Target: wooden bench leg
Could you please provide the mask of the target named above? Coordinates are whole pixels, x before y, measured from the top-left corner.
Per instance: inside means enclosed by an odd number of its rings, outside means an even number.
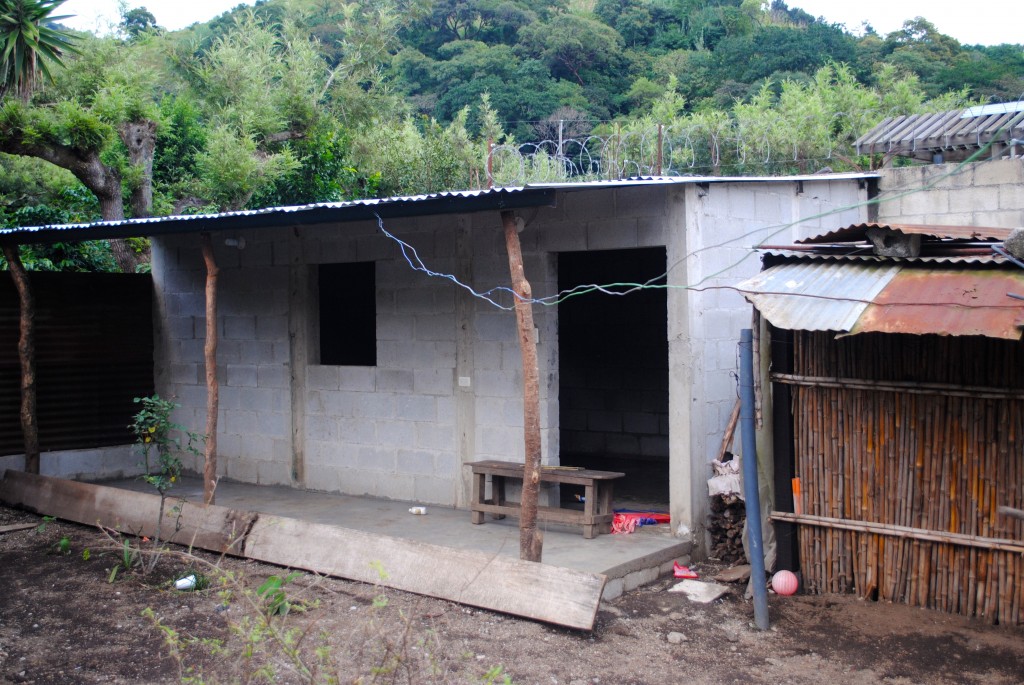
[[[594,482],[590,482],[585,487],[585,492],[583,534],[585,539],[592,539],[596,537],[598,533],[598,525],[594,523],[595,512],[597,504],[596,488]]]
[[[492,476],[492,495],[494,503],[499,506],[503,506],[506,504],[505,477],[503,476]],[[493,514],[493,519],[501,520],[507,517],[503,514]]]
[[[614,483],[611,481],[605,481],[598,484],[598,492],[597,515],[611,514],[613,511],[613,491]],[[611,534],[612,522],[608,521],[600,524],[599,529],[599,534]]]
[[[482,504],[484,499],[486,480],[486,475],[481,473],[474,473],[473,477],[472,496],[471,509],[474,504]],[[471,511],[471,523],[479,525],[485,523],[485,517],[484,512],[483,511]]]

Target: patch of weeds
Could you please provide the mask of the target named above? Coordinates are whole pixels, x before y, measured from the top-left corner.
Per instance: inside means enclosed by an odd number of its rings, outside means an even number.
[[[57,554],[68,556],[71,552],[71,540],[67,535],[63,535],[60,539],[54,546],[54,549]]]
[[[324,577],[294,572],[275,574],[253,583],[242,574],[199,558],[182,554],[193,568],[203,568],[218,593],[229,635],[224,640],[210,640],[180,632],[149,610],[146,615],[163,636],[167,652],[178,665],[184,683],[240,682],[300,682],[312,685],[336,685],[343,682],[358,685],[439,684],[455,682],[475,682],[487,685],[511,685],[511,680],[500,665],[483,672],[470,664],[461,664],[459,674],[447,670],[458,661],[445,658],[443,643],[418,610],[421,600],[397,601],[381,585],[369,585],[351,595],[356,601],[349,621],[336,621],[338,617],[317,611],[321,605],[311,593],[336,590],[323,588]],[[387,577],[382,566],[375,564],[379,576]]]
[[[139,550],[135,549],[127,538],[121,540],[120,555],[116,564],[112,567],[108,576],[108,582],[113,584],[120,572],[129,572],[142,562]]]
[[[43,516],[41,523],[34,529],[38,533],[43,533],[46,529],[50,523],[54,523],[57,520],[56,517],[50,516]]]
[[[505,671],[501,665],[493,667],[484,674],[481,680],[482,685],[513,685],[511,678]]]

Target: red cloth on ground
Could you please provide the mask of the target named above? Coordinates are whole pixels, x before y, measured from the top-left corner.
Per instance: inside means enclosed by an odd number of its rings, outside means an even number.
[[[612,524],[612,533],[630,533],[634,532],[637,526],[650,525],[670,522],[670,515],[656,512],[615,512]]]

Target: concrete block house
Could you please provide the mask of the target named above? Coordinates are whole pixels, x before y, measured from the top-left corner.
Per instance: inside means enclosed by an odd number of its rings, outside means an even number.
[[[751,326],[751,308],[733,286],[761,269],[751,247],[762,242],[788,242],[865,219],[875,174],[835,174],[780,178],[660,178],[487,190],[187,217],[174,217],[69,228],[81,239],[119,234],[150,235],[153,253],[155,389],[181,404],[176,419],[193,430],[204,430],[206,395],[203,366],[205,274],[198,233],[211,233],[220,270],[218,294],[220,406],[218,446],[220,476],[228,479],[460,507],[468,505],[471,479],[464,463],[487,458],[523,461],[522,375],[515,316],[478,295],[508,306],[509,267],[499,211],[512,209],[518,217],[527,278],[537,299],[583,284],[648,283],[664,285],[621,297],[593,292],[534,309],[540,366],[543,462],[624,471],[623,496],[670,509],[674,532],[700,532],[707,502],[706,479],[736,397],[736,345],[740,329]]]
[[[592,293],[535,309],[540,370],[543,461],[626,471],[624,488],[644,500],[669,504],[676,525],[698,528],[708,467],[735,399],[735,343],[740,329],[750,324],[750,308],[734,290],[720,289],[759,269],[748,247],[780,230],[788,239],[806,231],[857,220],[867,193],[864,177],[850,175],[783,179],[666,179],[459,193],[325,208],[311,221],[299,211],[235,217],[235,228],[214,232],[219,272],[221,414],[217,444],[223,478],[454,506],[468,504],[470,480],[463,463],[486,458],[523,461],[522,374],[514,315],[445,278],[428,275],[423,269],[450,275],[479,294],[510,283],[499,209],[514,208],[521,221],[525,271],[537,298],[582,284],[643,283],[667,273],[667,286],[621,297]],[[182,403],[178,420],[200,431],[206,418],[203,382],[204,272],[196,234],[187,232],[153,238],[157,391]],[[499,293],[492,298],[508,307],[512,299]],[[382,228],[407,245],[406,252]],[[216,217],[203,230],[217,230]]]

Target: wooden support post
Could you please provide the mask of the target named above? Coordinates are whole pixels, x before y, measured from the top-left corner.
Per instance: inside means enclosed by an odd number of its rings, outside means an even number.
[[[516,295],[515,308],[523,367],[524,401],[524,428],[525,450],[524,478],[521,499],[520,540],[520,559],[540,562],[542,555],[542,536],[537,527],[537,510],[539,494],[541,453],[538,362],[532,311],[532,293],[530,285],[525,276],[523,260],[514,212],[505,209],[501,214],[505,235],[513,289]]]
[[[21,370],[21,402],[20,415],[25,453],[25,470],[30,473],[38,474],[40,470],[40,456],[38,435],[36,398],[34,327],[35,308],[29,280],[21,261],[18,245],[3,245],[3,252],[19,296],[19,334],[18,351]]]
[[[204,350],[207,397],[207,415],[205,443],[205,459],[203,472],[204,488],[204,503],[213,504],[215,500],[217,465],[217,426],[219,407],[219,388],[216,358],[218,340],[217,331],[217,308],[216,303],[218,268],[214,257],[211,236],[207,233],[202,233],[202,252],[207,272],[205,293],[206,299],[206,330]]]

